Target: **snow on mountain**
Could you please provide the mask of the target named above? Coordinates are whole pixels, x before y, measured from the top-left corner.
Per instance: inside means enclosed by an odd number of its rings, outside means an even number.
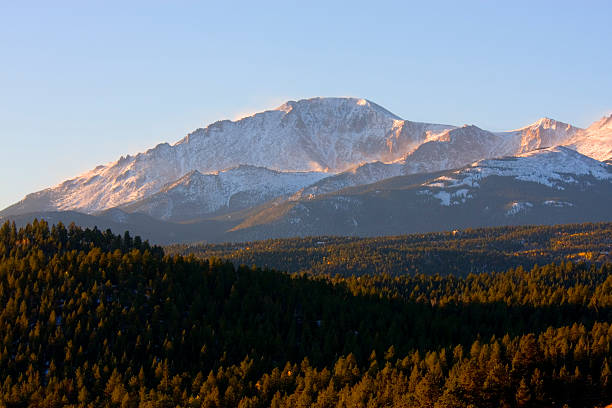
[[[556,146],[565,142],[583,129],[581,129],[571,125],[548,118],[542,118],[534,123],[525,127],[515,130],[507,132],[499,132],[498,134],[503,136],[510,143],[506,150],[513,153],[522,153],[542,148]]]
[[[403,160],[406,167],[404,174],[435,171],[458,168],[481,159],[515,155],[543,148],[551,147],[563,144],[576,135],[580,134],[583,130],[574,126],[548,118],[542,118],[532,124],[516,130],[501,132],[492,132],[481,129],[473,125],[465,125],[459,128],[449,129],[436,135],[405,156]]]
[[[319,195],[336,191],[353,186],[369,184],[392,177],[398,176],[403,174],[403,165],[399,163],[393,163],[387,164],[378,161],[370,163],[366,163],[341,173],[323,179],[298,191],[291,199],[295,200],[303,198],[313,198]]]
[[[280,196],[286,196],[294,193],[301,188],[314,183],[327,176],[324,172],[279,172],[260,167],[242,165],[238,167],[210,174],[203,174],[196,170],[189,173],[175,182],[166,186],[159,192],[145,199],[127,205],[121,208],[128,212],[135,212],[144,213],[163,220],[182,220],[198,218],[225,209],[235,210],[250,207]]]
[[[482,159],[527,153],[535,149],[563,145],[600,160],[612,159],[612,115],[583,130],[545,117],[528,126],[508,132],[492,132],[473,126],[458,127],[406,121],[369,100],[353,98],[314,98],[299,101],[290,101],[277,108],[234,121],[224,120],[195,131],[173,145],[164,143],[137,155],[122,157],[116,162],[101,166],[54,187],[31,194],[0,213],[5,215],[45,211],[70,210],[93,213],[120,206],[169,218],[186,216],[187,207],[195,216],[216,211],[234,203],[258,203],[274,194],[285,195],[298,192],[292,199],[312,197],[352,186],[377,182],[390,177],[459,168]],[[260,175],[239,177],[236,168]],[[172,210],[172,206],[186,205],[181,211]]]
[[[347,187],[373,183],[391,177],[419,173],[425,173],[462,167],[482,158],[496,156],[500,151],[506,153],[503,147],[506,143],[505,137],[481,129],[475,126],[467,126],[451,129],[435,134],[430,134],[426,141],[408,153],[401,159],[391,163],[384,163],[378,162],[365,164],[331,177],[324,179],[312,186],[306,188],[298,193],[295,198],[312,198],[317,195],[340,190]]]
[[[569,147],[574,149],[583,154],[598,160],[604,161],[612,159],[612,115],[605,117],[594,123],[586,129],[579,132],[572,138],[564,143]]]
[[[517,202],[513,202],[508,205],[508,209],[505,214],[507,216],[513,216],[518,214],[522,212],[528,211],[529,209],[533,208],[534,205],[530,202],[525,202],[519,201]]]
[[[341,190],[332,194],[320,194],[313,197],[307,196],[259,208],[251,213],[230,231],[238,236],[256,239],[283,236],[332,235],[388,235],[415,232],[469,228],[489,225],[547,224],[603,221],[611,218],[609,209],[612,204],[612,167],[566,147],[558,146],[524,153],[517,156],[480,160],[460,169],[393,177],[371,184]],[[327,179],[323,179],[318,184],[325,183]]]
[[[421,194],[429,194],[440,199],[443,205],[451,205],[455,203],[462,203],[471,197],[473,190],[478,188],[482,180],[491,176],[510,177],[520,181],[532,182],[562,190],[566,184],[576,184],[590,180],[612,181],[612,167],[566,147],[558,146],[554,147],[535,150],[512,157],[480,160],[467,167],[458,170],[448,175],[439,177],[425,184]]]
[[[567,124],[544,118],[533,124],[517,130],[506,132],[490,132],[473,125],[465,125],[459,128],[448,129],[439,133],[430,133],[425,141],[407,154],[401,159],[388,164],[378,162],[365,164],[350,170],[322,180],[298,193],[295,198],[314,197],[319,194],[337,191],[343,188],[376,182],[391,177],[420,173],[425,173],[462,167],[481,159],[518,154],[537,148],[553,146],[575,134],[579,129]]]
[[[175,146],[181,153],[181,158],[199,168],[211,170],[235,167],[238,156],[245,163],[277,170],[298,171],[328,171],[333,173],[347,170],[356,164],[378,160],[388,162],[400,158],[404,153],[420,144],[428,135],[453,127],[404,121],[383,108],[365,99],[345,98],[314,98],[295,102],[291,101],[274,110],[256,114],[236,122],[222,121],[193,132]],[[214,159],[201,152],[218,152]]]
[[[459,128],[450,129],[440,133],[404,157],[404,162],[408,168],[404,173],[411,173],[458,168],[477,160],[518,154],[542,148],[555,146],[560,144],[581,130],[565,123],[546,118],[542,118],[532,124],[516,130],[503,132],[491,132],[472,125],[465,125]]]
[[[6,209],[3,213],[23,213],[29,211],[65,210],[70,209],[91,213],[146,198],[157,192],[167,184],[175,181],[194,170],[204,173],[223,170],[241,165],[252,165],[280,171],[326,171],[333,173],[353,167],[357,164],[379,160],[387,162],[398,159],[407,151],[416,147],[431,135],[452,127],[405,121],[379,106],[365,99],[347,98],[315,98],[288,102],[278,108],[235,121],[224,120],[195,131],[174,145],[161,144],[143,153],[122,158],[116,162],[101,166],[52,188],[28,195],[24,200]]]
[[[476,160],[508,154],[504,146],[508,143],[503,136],[484,130],[472,125],[466,125],[460,128],[451,129],[439,134],[435,140],[431,140],[421,145],[416,149],[405,156],[402,161],[404,165],[403,174],[430,172],[461,167]]]

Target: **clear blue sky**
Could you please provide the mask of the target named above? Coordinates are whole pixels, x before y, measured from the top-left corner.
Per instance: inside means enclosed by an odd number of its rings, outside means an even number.
[[[480,1],[416,2],[256,1],[240,2],[136,1],[12,2],[0,0],[0,209],[18,200],[27,193],[44,188],[126,154],[140,152],[163,141],[176,142],[188,132],[217,120],[274,107],[285,100],[317,96],[359,96],[375,101],[405,119],[455,124],[472,123],[484,128],[497,130],[516,128],[546,116],[583,126],[612,111],[612,1]]]

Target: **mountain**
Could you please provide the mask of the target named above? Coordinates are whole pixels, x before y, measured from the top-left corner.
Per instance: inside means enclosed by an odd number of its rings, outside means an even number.
[[[39,213],[0,217],[0,222],[11,218],[21,226],[35,218],[44,218],[53,223],[59,221],[68,224],[72,221],[87,226],[118,231],[128,230],[160,244],[200,241],[214,242],[245,241],[280,237],[334,235],[375,236],[505,225],[552,224],[612,221],[612,166],[590,158],[565,147],[560,146],[528,152],[514,157],[481,160],[460,169],[391,177],[375,183],[346,188],[330,193],[307,196],[294,195],[291,199],[276,199],[237,211],[229,211],[206,218],[180,222],[166,221],[143,214],[113,209],[90,215],[70,211]]]
[[[196,170],[192,171],[175,182],[164,187],[157,193],[147,198],[134,202],[122,207],[124,211],[131,213],[143,213],[159,219],[180,221],[198,218],[223,210],[228,211],[251,207],[275,198],[290,195],[302,188],[318,181],[329,175],[321,172],[279,172],[260,167],[242,165],[237,167],[212,174],[203,174]]]
[[[513,157],[482,160],[457,170],[395,177],[367,185],[354,187],[307,199],[288,201],[273,208],[267,208],[251,215],[231,230],[231,234],[250,239],[314,235],[351,235],[368,236],[444,230],[494,225],[547,224],[612,220],[612,167],[563,146],[537,150]]]
[[[563,143],[581,131],[581,129],[568,124],[544,117],[530,125],[513,131],[498,133],[513,141],[507,152],[523,153],[541,148],[555,146]]]
[[[604,161],[612,159],[612,115],[605,117],[594,123],[586,129],[579,132],[565,144],[581,153],[599,160]]]
[[[533,124],[517,130],[506,132],[490,132],[471,125],[450,129],[430,136],[426,141],[397,161],[387,164],[378,162],[364,164],[350,170],[325,179],[300,191],[296,197],[313,197],[319,194],[332,192],[348,187],[377,182],[390,177],[459,168],[478,160],[487,158],[517,154],[545,147],[555,146],[577,133],[580,129],[567,124],[543,117]]]
[[[339,174],[327,177],[302,189],[290,198],[296,200],[302,198],[313,198],[318,195],[336,191],[353,186],[369,184],[392,177],[398,176],[404,174],[404,166],[400,163],[392,163],[388,164],[377,161],[375,162],[363,164]]]
[[[565,185],[576,184],[584,177],[589,177],[599,181],[609,182],[612,178],[612,168],[608,165],[586,156],[564,146],[538,149],[512,157],[480,160],[467,167],[450,173],[451,176],[440,177],[428,185],[434,186],[445,189],[461,186],[467,186],[478,189],[480,180],[493,176],[504,177],[511,177],[517,180],[532,182],[563,190]],[[589,187],[587,183],[582,187]]]
[[[479,159],[504,155],[510,153],[505,146],[509,143],[506,137],[484,130],[472,125],[466,125],[460,128],[451,129],[439,134],[435,139],[422,144],[416,149],[405,156],[402,161],[405,167],[404,174],[435,171],[460,167]]]
[[[261,236],[276,236],[273,227],[293,219],[293,225],[283,224],[284,234],[329,231],[345,232],[336,223],[362,224],[357,217],[342,214],[350,209],[355,200],[378,202],[386,196],[419,204],[409,211],[405,207],[406,216],[415,217],[423,205],[452,207],[456,198],[468,200],[475,192],[465,187],[453,189],[450,185],[440,190],[424,185],[434,177],[457,177],[463,174],[492,174],[485,179],[499,177],[521,192],[531,181],[537,184],[542,196],[551,195],[541,188],[559,190],[554,185],[572,184],[566,191],[577,191],[571,180],[596,180],[579,188],[585,197],[608,184],[599,161],[612,160],[612,116],[604,118],[584,130],[546,117],[516,130],[500,132],[482,129],[474,125],[455,126],[424,123],[404,120],[371,101],[355,98],[313,98],[288,102],[276,108],[234,121],[224,120],[196,130],[172,145],[164,143],[134,156],[126,156],[53,187],[27,195],[24,199],[0,212],[0,217],[31,217],[70,211],[62,220],[75,219],[77,213],[100,226],[118,222],[138,229],[143,222],[156,227],[140,229],[164,240],[199,237],[203,239],[239,239],[261,229]],[[443,228],[457,223],[443,217],[419,226],[405,222],[379,223],[371,228],[348,228],[347,233],[376,234],[405,229]],[[521,214],[537,212],[517,198],[517,218],[483,218],[479,221],[461,212],[457,217],[467,217],[464,225],[527,221]],[[329,211],[325,225],[320,225],[299,211],[321,212],[323,207],[313,210],[312,206],[327,206]],[[380,201],[382,208],[366,215],[374,222],[387,205]],[[560,205],[547,206],[551,214],[557,214]],[[600,169],[597,177],[580,171]],[[488,189],[477,189],[481,193],[496,190],[487,181]],[[574,216],[581,221],[576,208],[566,210]],[[549,178],[550,174],[564,174],[563,179]],[[557,181],[540,184],[535,178]],[[593,216],[585,207],[583,217]],[[511,176],[523,170],[525,176]],[[159,235],[162,229],[170,232]],[[557,202],[552,198],[543,201]]]
[[[224,120],[194,131],[172,146],[166,143],[134,156],[122,157],[116,162],[101,166],[55,187],[31,194],[18,203],[4,210],[0,214],[17,214],[37,211],[70,210],[92,213],[149,197],[194,170],[203,173],[216,172],[242,165],[260,166],[279,171],[325,171],[333,173],[345,170],[361,163],[379,160],[387,162],[401,158],[405,152],[416,147],[431,134],[453,127],[405,121],[381,107],[365,99],[347,98],[314,98],[295,102],[290,101],[277,108],[235,121]]]

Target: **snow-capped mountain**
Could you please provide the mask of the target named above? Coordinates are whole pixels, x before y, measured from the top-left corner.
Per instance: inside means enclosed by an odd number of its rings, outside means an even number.
[[[474,190],[478,189],[482,180],[493,176],[502,177],[509,177],[519,181],[533,182],[560,190],[564,190],[569,184],[587,186],[590,181],[599,181],[608,182],[612,181],[612,167],[606,164],[581,154],[566,147],[558,146],[554,147],[535,150],[512,157],[480,160],[471,165],[437,178],[425,184],[420,193],[429,194],[439,199],[443,205],[451,205],[455,203],[463,203],[471,197]]]
[[[574,136],[580,129],[567,124],[543,117],[533,124],[517,130],[505,132],[490,132],[471,125],[446,130],[436,134],[432,134],[419,146],[394,163],[368,163],[321,181],[300,191],[296,197],[308,197],[312,198],[318,194],[333,192],[348,187],[377,182],[395,176],[438,171],[462,167],[480,159],[518,154],[540,148],[554,146]]]
[[[456,170],[397,176],[328,193],[317,192],[311,196],[296,194],[289,200],[272,200],[245,210],[231,211],[249,203],[241,203],[241,190],[233,196],[221,188],[213,187],[214,183],[232,188],[232,182],[240,178],[239,173],[245,173],[247,180],[252,180],[252,174],[259,174],[261,178],[290,177],[287,173],[269,174],[267,169],[242,167],[213,175],[191,173],[178,182],[168,185],[159,194],[141,202],[130,204],[142,208],[133,212],[127,207],[111,209],[91,215],[70,211],[43,213],[7,217],[23,224],[35,217],[68,223],[72,221],[104,229],[109,228],[121,232],[123,228],[158,243],[205,241],[236,241],[309,235],[352,235],[369,236],[458,229],[481,226],[612,221],[612,166],[585,156],[566,147],[543,148],[512,157],[481,160]],[[222,215],[186,221],[193,209],[185,198],[192,196],[197,211],[213,211],[214,207],[203,206],[214,196],[226,210]],[[379,169],[397,168],[380,163],[360,166],[376,179]],[[302,194],[312,186],[320,186],[337,176],[322,179],[303,189]],[[173,222],[160,219],[165,213],[184,222]],[[239,188],[247,182],[243,180],[233,185]],[[308,180],[293,183],[295,189]],[[199,196],[201,190],[208,190],[207,194]]]
[[[391,163],[376,162],[363,164],[354,168],[323,180],[316,184],[306,188],[297,195],[301,197],[313,197],[318,194],[332,192],[348,187],[372,183],[394,176],[431,172],[461,167],[482,158],[495,156],[499,154],[507,154],[506,145],[511,144],[504,136],[483,130],[475,126],[465,126],[458,128],[449,129],[436,134],[431,134],[419,145],[405,154],[402,158]]]
[[[513,131],[498,133],[511,143],[506,149],[508,153],[522,153],[541,148],[556,146],[565,142],[577,133],[581,131],[581,129],[565,123],[548,118],[542,118],[530,125]]]
[[[347,98],[314,98],[295,102],[290,101],[277,108],[235,121],[224,120],[195,131],[172,146],[166,143],[134,156],[123,157],[116,162],[101,166],[52,188],[28,195],[25,199],[2,212],[6,214],[70,209],[91,213],[149,197],[195,169],[202,173],[214,172],[242,165],[258,166],[280,171],[326,171],[333,173],[353,167],[357,164],[379,160],[387,162],[400,158],[407,151],[417,146],[431,134],[453,127],[405,121],[381,107],[365,99]]]
[[[556,146],[565,142],[582,130],[565,123],[546,118],[542,118],[532,124],[516,130],[504,132],[492,132],[481,129],[473,125],[465,125],[459,128],[450,129],[435,135],[403,158],[403,162],[406,167],[403,174],[410,174],[420,172],[428,172],[461,167],[480,159],[516,155],[542,148]]]
[[[388,162],[398,159],[408,150],[417,146],[430,134],[449,129],[453,126],[427,124],[405,121],[374,103],[364,99],[346,98],[315,98],[295,102],[291,101],[274,110],[253,115],[235,122],[223,121],[215,123],[204,129],[196,130],[174,146],[179,150],[184,150],[184,159],[195,167],[208,171],[228,168],[241,164],[249,164],[284,171],[328,171],[334,173],[353,167],[357,163],[369,162],[377,160]],[[218,152],[214,160],[202,152]]]
[[[131,203],[123,207],[123,211],[144,213],[156,218],[166,220],[185,220],[199,218],[216,212],[220,210],[237,210],[257,205],[277,197],[287,196],[306,186],[316,182],[329,175],[321,172],[282,172],[270,170],[266,168],[245,165],[212,174],[203,174],[196,170],[192,171],[175,182],[166,186],[159,192],[145,199]]]
[[[472,125],[459,128],[448,130],[438,135],[435,139],[422,144],[416,149],[405,156],[402,161],[405,167],[404,174],[438,171],[439,170],[457,168],[482,158],[493,157],[503,154],[507,154],[509,149],[505,146],[511,143],[503,136],[484,130]]]
[[[486,159],[518,155],[517,164],[534,177],[541,170],[527,160],[535,149],[564,145],[599,160],[612,159],[612,117],[605,118],[586,129],[580,129],[545,117],[526,127],[506,132],[492,132],[473,125],[459,127],[408,121],[365,99],[349,98],[315,98],[288,102],[277,108],[234,121],[224,120],[196,130],[174,144],[163,143],[143,153],[124,157],[55,186],[29,195],[1,212],[0,216],[38,212],[71,210],[89,214],[98,214],[109,209],[120,208],[119,217],[129,213],[143,213],[161,220],[190,220],[208,217],[215,213],[256,206],[270,200],[288,199],[295,203],[351,187],[380,182],[388,178],[456,169]],[[563,160],[571,160],[571,151],[559,148],[554,153],[566,155]],[[565,163],[568,174],[580,170]],[[483,169],[493,162],[478,162]]]
[[[290,198],[296,200],[302,198],[313,198],[319,195],[337,191],[347,187],[369,184],[392,177],[403,175],[404,166],[400,163],[393,163],[387,164],[378,161],[370,163],[366,163],[336,175],[327,177],[300,190]]]
[[[570,140],[564,143],[569,147],[574,149],[581,153],[599,160],[604,161],[612,159],[612,115],[605,117],[594,123],[586,129],[576,133]]]
[[[241,239],[256,239],[311,235],[354,235],[365,236],[386,235],[498,225],[541,224],[604,221],[612,221],[612,166],[585,156],[565,147],[555,147],[536,150],[513,157],[481,160],[457,170],[389,178],[372,184],[343,189],[332,193],[287,201],[271,211],[267,208],[251,214],[229,231]]]

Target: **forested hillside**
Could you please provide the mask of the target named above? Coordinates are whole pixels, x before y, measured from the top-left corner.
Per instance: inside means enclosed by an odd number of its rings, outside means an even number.
[[[164,255],[163,250],[131,236],[36,222],[19,230],[7,222],[0,229],[0,406],[217,407],[359,407],[382,406],[427,407],[600,407],[612,401],[612,263],[563,261],[532,268],[504,268],[505,272],[460,275],[381,273],[358,276],[291,274],[253,267],[236,267],[220,258],[200,259],[193,256]],[[606,226],[587,226],[593,230],[587,234],[582,226],[576,240],[561,240],[577,247],[598,241],[591,234],[610,239],[604,232]]]
[[[415,234],[390,237],[363,238],[351,237],[320,237],[277,239],[240,243],[210,244],[177,244],[166,247],[166,254],[193,254],[201,258],[218,257],[231,260],[235,264],[266,266],[279,270],[317,275],[338,274],[345,276],[386,273],[392,275],[415,274],[420,273],[465,276],[470,273],[498,271],[519,266],[529,267],[564,260],[601,263],[612,261],[612,223],[581,224],[548,226],[517,226],[471,229],[439,233]]]

